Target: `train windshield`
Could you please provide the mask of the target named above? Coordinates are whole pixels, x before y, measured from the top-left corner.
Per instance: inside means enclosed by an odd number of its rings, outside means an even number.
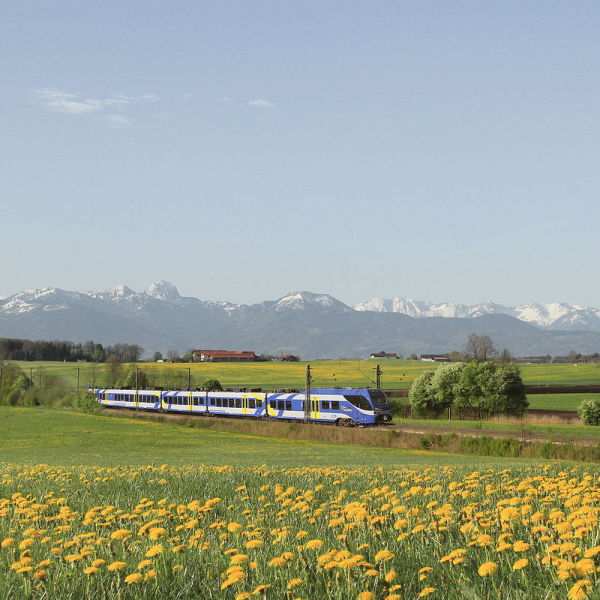
[[[369,392],[374,405],[382,407],[389,407],[389,402],[387,397],[385,393],[378,389],[370,389]]]
[[[359,395],[344,395],[344,398],[356,407],[362,410],[372,410],[372,407],[369,401],[365,396]]]

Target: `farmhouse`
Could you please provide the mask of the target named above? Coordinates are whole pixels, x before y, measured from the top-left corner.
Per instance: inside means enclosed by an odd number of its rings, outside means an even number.
[[[398,355],[395,353],[387,353],[383,351],[381,352],[377,352],[371,353],[370,357],[371,359],[376,358],[380,358],[397,359]]]
[[[450,362],[450,358],[446,355],[440,354],[423,354],[419,357],[422,361],[431,362]]]
[[[258,358],[253,351],[240,351],[218,350],[194,350],[192,353],[192,358],[194,362],[253,362],[258,360]]]

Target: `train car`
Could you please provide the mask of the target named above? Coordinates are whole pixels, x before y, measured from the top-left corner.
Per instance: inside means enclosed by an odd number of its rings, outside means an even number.
[[[386,396],[381,390],[365,388],[318,388],[310,391],[310,405],[306,406],[306,391],[258,392],[234,391],[190,391],[172,390],[168,391],[148,390],[100,389],[94,390],[97,401],[106,407],[139,409],[172,413],[247,418],[260,418],[295,421],[306,421],[347,426],[360,426],[380,424],[392,421],[391,407]]]

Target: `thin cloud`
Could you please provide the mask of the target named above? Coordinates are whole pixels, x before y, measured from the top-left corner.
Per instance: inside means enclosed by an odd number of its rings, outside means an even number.
[[[248,104],[250,106],[262,108],[268,108],[273,107],[276,105],[275,104],[265,99],[258,98],[249,101]]]
[[[143,102],[156,102],[161,99],[157,94],[146,94],[135,96],[130,96],[120,93],[116,93],[106,98],[84,98],[77,94],[61,89],[46,88],[31,91],[31,97],[33,102],[51,111],[72,115],[86,115],[97,114],[112,110],[119,109]],[[101,121],[112,126],[123,126],[133,124],[134,120],[118,115],[109,115]]]

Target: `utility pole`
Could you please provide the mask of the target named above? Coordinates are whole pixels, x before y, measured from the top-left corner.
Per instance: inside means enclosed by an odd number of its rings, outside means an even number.
[[[377,389],[381,389],[381,377],[382,371],[379,364],[377,364],[376,367],[376,387]]]
[[[80,386],[80,368],[77,368],[77,392],[79,392]]]
[[[188,383],[187,388],[189,392],[191,389],[191,368],[188,367],[187,369],[188,375]]]
[[[311,385],[312,381],[310,364],[306,364],[306,378],[305,387],[306,387],[305,394],[304,415],[304,419],[307,423],[310,419],[311,407]]]

